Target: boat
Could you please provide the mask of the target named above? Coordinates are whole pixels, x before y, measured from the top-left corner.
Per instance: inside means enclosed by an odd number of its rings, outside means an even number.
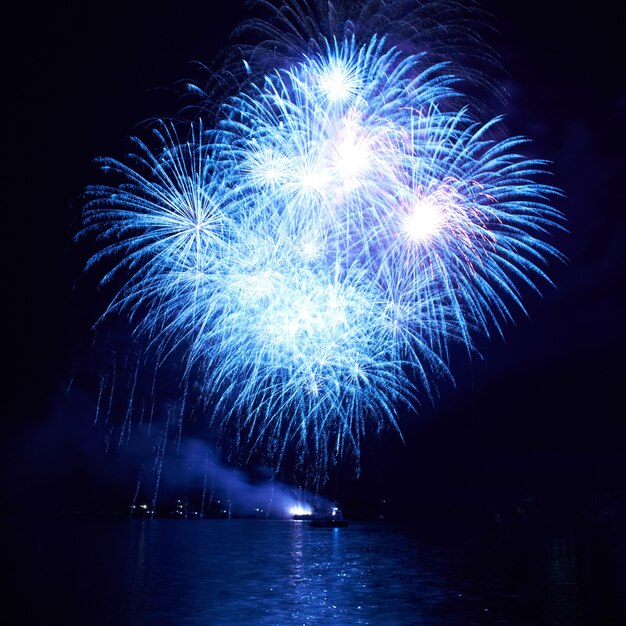
[[[293,521],[302,521],[311,520],[313,516],[311,513],[297,513],[292,516]]]
[[[309,526],[313,528],[339,528],[348,526],[348,521],[344,519],[341,510],[336,507],[332,507],[329,514],[317,517],[313,517],[309,523]]]

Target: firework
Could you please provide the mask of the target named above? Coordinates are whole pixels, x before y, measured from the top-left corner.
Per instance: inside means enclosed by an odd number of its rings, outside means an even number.
[[[390,426],[399,430],[399,414],[415,408],[449,372],[449,351],[456,344],[473,353],[477,339],[500,331],[516,310],[523,310],[520,287],[547,280],[544,270],[549,260],[560,256],[548,239],[563,219],[550,202],[559,190],[540,181],[548,164],[522,156],[524,137],[504,137],[500,118],[481,120],[469,100],[463,105],[462,83],[478,73],[460,74],[458,47],[450,46],[451,63],[442,62],[444,46],[438,39],[435,53],[407,53],[382,32],[369,32],[340,12],[288,2],[271,20],[249,22],[266,36],[255,48],[243,47],[246,75],[237,94],[223,97],[212,129],[199,117],[184,126],[158,123],[151,146],[135,138],[136,151],[125,160],[103,159],[100,164],[116,180],[88,188],[81,237],[91,237],[102,246],[89,263],[110,268],[103,279],[119,286],[105,315],[126,314],[134,321],[139,338],[157,370],[173,352],[184,355],[179,374],[212,427],[249,452],[258,451],[277,468],[290,453],[315,482],[323,481],[334,461],[349,454],[357,461],[363,435]],[[274,44],[273,69],[266,68],[268,42]],[[423,4],[424,32],[434,31],[424,12],[435,5]],[[382,25],[389,9],[381,7],[373,24]]]

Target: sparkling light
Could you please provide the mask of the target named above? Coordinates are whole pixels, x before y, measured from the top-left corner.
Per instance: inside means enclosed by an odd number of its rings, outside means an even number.
[[[559,252],[547,241],[562,215],[548,203],[558,190],[538,180],[547,164],[521,156],[523,137],[502,138],[501,120],[478,121],[458,103],[457,78],[423,54],[407,54],[377,35],[359,43],[354,36],[332,37],[271,72],[255,77],[251,64],[245,65],[253,78],[221,106],[219,125],[209,133],[195,120],[183,140],[173,125],[159,124],[154,148],[136,139],[137,150],[127,161],[103,158],[102,167],[118,177],[114,184],[89,187],[82,234],[104,244],[89,263],[113,265],[103,281],[121,285],[107,313],[129,312],[159,366],[174,347],[184,347],[183,376],[192,379],[209,422],[249,450],[260,450],[277,468],[291,449],[316,481],[323,481],[330,464],[350,453],[358,460],[361,440],[366,431],[398,426],[399,412],[414,408],[439,377],[447,376],[450,345],[459,344],[473,352],[477,336],[487,336],[512,316],[511,306],[523,310],[519,288],[546,278],[542,267]]]

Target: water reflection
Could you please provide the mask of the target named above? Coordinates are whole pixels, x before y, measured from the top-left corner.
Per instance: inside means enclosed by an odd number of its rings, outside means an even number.
[[[437,534],[401,530],[380,524],[352,524],[346,529],[313,529],[304,523],[259,520],[63,519],[52,522],[32,522],[14,527],[5,565],[12,574],[9,597],[19,606],[22,624],[62,623],[116,626],[166,624],[183,626],[339,624],[462,626],[505,624],[512,626],[621,626],[624,622],[624,600],[610,537],[603,533],[550,531],[476,532],[474,528],[443,530]]]
[[[141,520],[130,535],[130,555],[135,558],[129,609],[135,623],[144,623],[142,616],[149,614],[166,615],[178,624],[320,624],[324,623],[347,624],[397,623],[428,624],[434,609],[456,595],[445,584],[436,562],[431,557],[428,570],[421,563],[420,550],[408,543],[405,536],[363,526],[346,529],[312,529],[305,523],[254,521],[219,521],[189,522],[161,520]]]
[[[568,626],[579,612],[578,599],[578,565],[576,557],[575,542],[573,535],[553,537],[548,543],[547,554],[548,558],[547,571],[547,579],[550,601],[549,614],[554,624],[560,626]]]

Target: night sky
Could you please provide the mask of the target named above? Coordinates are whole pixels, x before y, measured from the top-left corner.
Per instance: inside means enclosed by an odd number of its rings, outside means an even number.
[[[542,286],[542,296],[527,294],[528,317],[516,313],[516,323],[506,327],[504,339],[494,338],[471,365],[462,359],[454,367],[456,387],[443,383],[436,403],[403,420],[404,444],[393,431],[365,440],[362,475],[358,481],[338,474],[327,490],[355,514],[405,514],[416,505],[435,512],[474,510],[488,513],[513,511],[522,506],[580,513],[626,501],[626,421],[624,406],[626,222],[623,190],[626,172],[626,85],[624,79],[622,22],[609,3],[596,3],[583,13],[564,9],[563,4],[534,0],[523,3],[487,3],[494,16],[493,44],[502,57],[510,100],[504,112],[510,133],[531,137],[530,155],[553,161],[554,183],[566,193],[557,203],[568,218],[569,235],[560,235],[556,243],[569,260],[548,270],[556,287]],[[96,179],[95,156],[123,154],[125,140],[146,117],[175,113],[177,81],[195,76],[194,61],[211,62],[238,21],[239,2],[229,2],[230,12],[183,1],[167,3],[109,3],[18,7],[17,16],[5,21],[3,147],[4,235],[3,239],[4,389],[2,395],[2,506],[7,510],[45,495],[49,506],[72,506],[96,490],[104,502],[109,490],[123,501],[136,478],[124,476],[124,463],[107,463],[98,428],[93,426],[93,389],[80,387],[81,372],[99,366],[98,354],[90,355],[90,330],[105,302],[82,272],[83,257],[71,239],[81,213],[81,192]]]

